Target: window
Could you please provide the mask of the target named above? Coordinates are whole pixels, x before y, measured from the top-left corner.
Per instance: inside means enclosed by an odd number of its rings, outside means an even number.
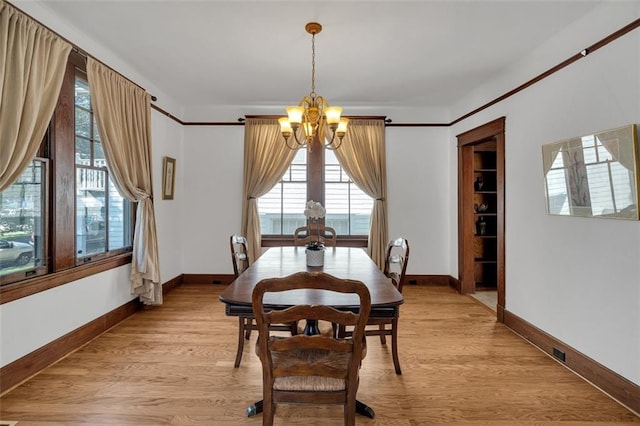
[[[10,282],[22,279],[26,276],[31,276],[45,272],[43,267],[45,262],[43,243],[43,229],[46,197],[44,191],[45,187],[46,163],[44,159],[36,158],[17,180],[11,186],[0,193],[0,277],[3,282]]]
[[[357,187],[349,178],[339,163],[333,151],[316,148],[312,151],[303,148],[299,150],[282,178],[271,191],[258,199],[258,206],[262,234],[268,236],[291,236],[297,227],[306,225],[306,219],[303,213],[305,202],[310,199],[321,202],[327,211],[325,224],[334,228],[339,236],[367,236],[369,232],[370,217],[373,206],[373,200]],[[317,169],[320,173],[313,173]]]
[[[49,128],[36,157],[16,182],[0,194],[0,282],[4,302],[69,282],[69,275],[54,273],[83,265],[72,277],[76,279],[129,262],[132,243],[134,212],[133,204],[121,196],[114,186],[107,168],[98,130],[92,112],[84,58],[72,51],[69,58],[58,102]],[[35,276],[51,274],[50,278],[34,281],[29,279]]]

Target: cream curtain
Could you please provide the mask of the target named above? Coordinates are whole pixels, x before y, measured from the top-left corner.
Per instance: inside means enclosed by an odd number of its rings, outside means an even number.
[[[280,179],[293,159],[297,151],[289,149],[282,138],[278,121],[274,119],[247,119],[245,126],[244,153],[244,177],[242,211],[242,221],[241,232],[247,238],[249,259],[252,262],[261,255],[261,233],[257,205],[257,198],[268,192]]]
[[[162,304],[162,286],[160,280],[160,271],[152,185],[151,129],[150,104],[150,95],[140,88],[92,58],[88,58],[87,69],[92,105],[98,126],[108,167],[115,184],[122,195],[129,200],[138,203],[134,235],[131,278],[131,293],[139,296],[143,303],[153,305]]]
[[[374,199],[374,205],[371,215],[371,221],[368,242],[369,255],[376,264],[382,269],[385,261],[385,249],[388,241],[387,198],[385,135],[384,121],[382,119],[374,120],[354,119],[349,122],[348,130],[340,147],[334,151],[339,162],[347,174],[361,190]]]
[[[5,1],[0,0],[0,192],[15,182],[34,157],[44,136],[57,102],[71,45],[10,6]]]

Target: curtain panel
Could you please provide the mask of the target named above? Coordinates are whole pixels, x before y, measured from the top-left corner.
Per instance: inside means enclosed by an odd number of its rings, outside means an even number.
[[[160,270],[152,184],[151,127],[150,95],[123,77],[94,59],[88,57],[87,70],[92,105],[101,137],[107,165],[115,184],[122,196],[133,202],[138,202],[134,234],[131,279],[131,293],[138,295],[143,303],[153,305],[162,304],[162,287],[160,279]]]
[[[72,46],[68,43],[20,12],[8,5],[4,0],[0,0],[0,192],[16,181],[32,160],[37,152],[53,114],[61,88],[68,56]]]
[[[245,124],[243,188],[241,233],[247,238],[249,259],[251,263],[261,255],[261,232],[257,204],[257,198],[267,193],[280,179],[293,159],[297,151],[288,148],[282,139],[279,122],[274,119],[252,119],[247,119]]]
[[[374,205],[372,210],[368,242],[369,255],[379,268],[384,268],[386,246],[388,241],[387,188],[385,138],[385,125],[382,119],[374,120],[354,119],[349,122],[348,129],[341,146],[334,151],[339,162],[347,174],[360,189],[374,199]]]

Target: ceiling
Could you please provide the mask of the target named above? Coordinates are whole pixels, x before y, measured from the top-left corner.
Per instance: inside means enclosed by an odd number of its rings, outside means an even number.
[[[317,21],[323,25],[323,31],[316,36],[316,91],[332,104],[347,107],[419,106],[424,107],[449,107],[468,92],[518,60],[601,2],[596,0],[474,1],[308,1],[232,0],[222,1],[44,0],[43,6],[119,56],[154,85],[183,106],[237,105],[242,106],[279,106],[297,103],[311,89],[311,37],[304,29],[306,22]],[[82,49],[82,41],[72,40]]]

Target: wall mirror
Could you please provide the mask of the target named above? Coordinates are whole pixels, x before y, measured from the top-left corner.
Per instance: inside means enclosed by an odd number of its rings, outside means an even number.
[[[638,211],[639,165],[639,154],[637,126],[634,124],[626,126],[544,145],[542,147],[547,214],[636,220],[640,219]]]

